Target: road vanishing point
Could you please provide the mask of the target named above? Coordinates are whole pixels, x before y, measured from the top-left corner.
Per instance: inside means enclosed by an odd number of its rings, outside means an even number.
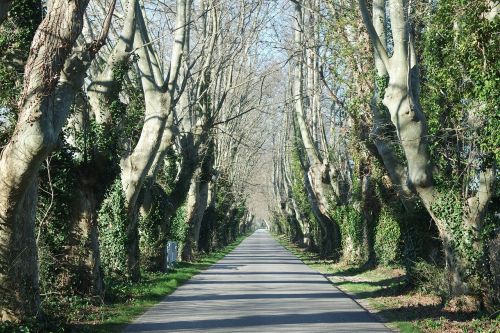
[[[282,332],[392,332],[372,315],[335,287],[321,274],[307,266],[279,244],[264,230],[257,230],[228,255],[205,271],[197,275],[140,317],[125,329],[125,333],[196,332],[259,332],[263,333]]]

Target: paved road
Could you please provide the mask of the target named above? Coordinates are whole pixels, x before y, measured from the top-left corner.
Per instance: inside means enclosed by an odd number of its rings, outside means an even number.
[[[196,276],[142,316],[126,328],[125,332],[260,332],[264,333],[279,332],[391,332],[386,327],[329,283],[324,277],[304,264],[281,246],[265,231],[259,230],[243,241],[233,252],[204,272]]]

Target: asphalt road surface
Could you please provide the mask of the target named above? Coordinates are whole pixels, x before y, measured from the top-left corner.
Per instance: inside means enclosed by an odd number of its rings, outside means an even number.
[[[246,239],[233,251],[223,259],[182,286],[127,327],[124,332],[257,332],[265,333],[278,332],[392,332],[355,302],[337,289],[324,277],[304,264],[281,246],[265,230],[259,230]]]

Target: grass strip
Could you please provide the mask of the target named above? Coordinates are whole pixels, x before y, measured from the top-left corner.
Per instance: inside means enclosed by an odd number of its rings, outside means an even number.
[[[400,267],[385,267],[361,268],[319,258],[318,254],[306,250],[295,245],[286,236],[273,235],[280,244],[300,259],[306,264],[324,275],[337,287],[344,292],[353,297],[363,306],[380,317],[392,328],[404,333],[419,333],[423,332],[434,333],[438,332],[469,333],[497,333],[500,326],[500,320],[498,312],[491,314],[480,311],[464,311],[454,309],[449,305],[444,308],[437,296],[415,288],[409,288],[405,280],[405,271]]]
[[[354,267],[347,268],[346,266],[336,265],[333,261],[325,259],[320,259],[317,254],[303,249],[292,243],[284,236],[273,235],[280,245],[281,245],[297,257],[307,265],[324,275],[338,288],[342,291],[359,300],[365,298],[360,296],[373,294],[374,295],[386,288],[392,288],[396,285],[379,285],[366,281],[355,282],[345,281],[336,281],[331,278],[333,276],[352,275],[361,274],[362,270]],[[383,316],[384,321],[389,322],[390,327],[396,328],[403,333],[420,333],[424,332],[409,321],[395,320]],[[371,311],[384,310],[386,309],[384,305],[368,299],[368,306],[362,305]]]
[[[213,265],[228,254],[238,246],[248,235],[244,235],[239,237],[231,244],[221,249],[205,255],[199,256],[195,262],[179,262],[174,269],[166,273],[144,273],[140,282],[131,284],[116,286],[113,293],[117,299],[100,306],[92,311],[87,307],[78,309],[87,313],[81,321],[71,325],[71,330],[77,332],[113,333],[122,331],[126,325],[130,323],[140,315],[172,293],[180,286],[197,274]]]

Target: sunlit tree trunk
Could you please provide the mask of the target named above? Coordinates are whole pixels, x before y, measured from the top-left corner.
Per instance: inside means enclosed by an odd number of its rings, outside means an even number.
[[[137,53],[139,57],[138,63],[145,100],[145,115],[144,124],[137,144],[122,160],[120,164],[122,185],[125,195],[127,219],[127,264],[128,276],[133,281],[137,281],[140,277],[139,254],[138,218],[140,205],[138,198],[157,153],[161,143],[168,116],[171,110],[181,59],[186,27],[186,0],[177,0],[176,34],[172,52],[169,75],[167,82],[167,92],[163,90],[163,79],[157,62],[158,58],[150,42],[146,25],[143,17],[142,10],[137,10],[137,21],[138,27],[134,41],[134,45],[138,48]]]
[[[37,253],[34,235],[34,217],[36,204],[37,174],[42,162],[54,147],[69,110],[69,106],[56,91],[71,83],[65,80],[65,75],[60,74],[75,42],[82,29],[82,21],[88,0],[66,1],[54,0],[50,10],[35,35],[25,69],[24,89],[18,105],[20,110],[19,119],[13,136],[1,153],[0,162],[0,173],[2,177],[0,185],[0,299],[2,319],[17,319],[39,315],[39,298]]]
[[[308,165],[304,171],[304,178],[310,201],[313,212],[321,226],[322,230],[322,240],[317,240],[322,242],[322,255],[332,255],[339,250],[340,244],[340,235],[337,224],[329,217],[329,211],[330,207],[329,200],[334,199],[334,193],[330,185],[329,176],[328,164],[323,163],[306,123],[303,103],[304,93],[303,84],[304,84],[302,60],[303,39],[302,28],[302,6],[300,1],[295,1],[295,26],[294,39],[296,50],[296,55],[293,82],[293,97],[295,105],[295,117],[300,134],[301,140],[307,155]]]
[[[427,139],[427,130],[425,114],[421,110],[419,99],[419,75],[414,45],[409,27],[406,2],[402,0],[390,0],[387,8],[383,0],[376,0],[373,4],[373,15],[369,14],[365,0],[358,0],[360,10],[371,41],[373,45],[376,69],[379,77],[388,76],[388,87],[378,87],[376,93],[390,114],[391,124],[385,120],[375,98],[372,108],[375,121],[374,132],[380,134],[383,128],[395,127],[398,135],[399,141],[404,151],[406,166],[402,165],[395,156],[392,147],[382,140],[375,141],[377,148],[394,183],[402,189],[403,201],[410,197],[406,192],[415,191],[436,224],[442,241],[446,262],[446,266],[450,276],[450,287],[452,294],[463,294],[467,288],[462,276],[463,264],[466,264],[464,258],[460,258],[453,245],[454,240],[447,223],[447,217],[435,215],[434,207],[440,195],[433,185],[431,170],[431,163]],[[493,192],[494,178],[494,169],[487,169],[479,174],[479,186],[477,192],[463,203],[464,207],[463,222],[465,228],[478,222],[485,212]],[[389,58],[384,32],[386,10],[390,15],[393,44],[393,55]]]

